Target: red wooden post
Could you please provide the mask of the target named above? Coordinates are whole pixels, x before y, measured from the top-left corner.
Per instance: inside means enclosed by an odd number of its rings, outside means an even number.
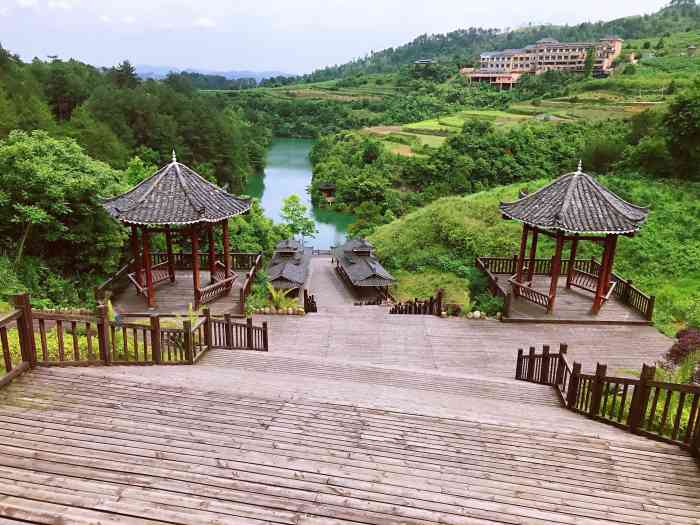
[[[169,277],[171,282],[175,282],[175,269],[173,249],[172,242],[172,234],[170,226],[166,225],[165,228],[166,248],[167,252],[168,267]]]
[[[574,274],[576,259],[578,243],[578,239],[576,236],[571,242],[571,249],[569,261],[569,266],[567,276],[566,287],[570,289]]]
[[[592,417],[596,417],[600,409],[603,387],[605,375],[606,375],[607,365],[597,363],[595,375],[591,390],[591,397],[589,411],[589,415]]]
[[[142,264],[141,263],[140,252],[138,244],[138,230],[137,226],[132,224],[131,227],[130,241],[131,245],[133,262],[132,266],[132,270],[135,275],[136,282],[141,286],[143,286]]]
[[[29,363],[32,367],[36,366],[37,361],[36,352],[36,346],[34,334],[34,327],[30,297],[27,293],[14,295],[13,300],[15,308],[22,311],[22,316],[17,321],[17,326],[19,337],[21,356],[23,362]]]
[[[225,270],[225,278],[228,279],[231,275],[231,266],[230,245],[229,234],[228,219],[222,221],[223,239],[224,260]]]
[[[152,314],[150,318],[150,329],[151,347],[152,357],[154,364],[161,364],[161,344],[160,321],[160,317],[156,314]],[[145,340],[144,343],[145,346]]]
[[[153,287],[153,279],[150,250],[149,241],[149,233],[148,229],[145,225],[142,229],[143,245],[143,259],[146,276],[147,300],[148,307],[155,307],[155,295]]]
[[[551,278],[549,294],[549,302],[547,310],[550,313],[553,309],[556,297],[559,276],[561,268],[561,258],[564,240],[562,234],[558,233],[556,240],[556,247],[555,254],[552,261],[551,274]]]
[[[193,226],[191,232],[192,257],[193,282],[195,305],[195,310],[199,309],[200,291],[200,269],[199,246],[199,239],[198,235],[199,233],[195,225]]]
[[[214,238],[213,227],[212,223],[208,223],[207,226],[208,248],[208,268],[210,275],[210,282],[213,283],[216,266],[216,254]]]
[[[524,224],[521,239],[519,254],[517,262],[516,271],[516,280],[518,283],[522,282],[522,277],[524,262],[525,255],[530,227],[526,224]],[[517,296],[518,293],[518,288],[515,286],[514,291]]]
[[[535,266],[535,262],[537,246],[538,238],[538,229],[533,227],[533,235],[530,248],[529,263],[527,280],[530,282],[534,279]]]
[[[611,249],[611,239],[614,236],[608,235],[605,239],[603,255],[599,271],[594,302],[592,308],[592,313],[597,314],[602,306],[607,288],[607,283],[606,279],[608,279],[607,272]]]
[[[649,391],[648,382],[654,380],[655,374],[655,367],[643,364],[639,380],[635,386],[630,407],[627,423],[631,432],[636,433],[643,425],[643,420],[649,395]]]

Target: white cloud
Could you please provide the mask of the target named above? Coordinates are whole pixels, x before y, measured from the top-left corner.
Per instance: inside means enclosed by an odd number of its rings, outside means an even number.
[[[206,17],[199,17],[194,21],[194,25],[195,27],[204,28],[212,28],[216,27],[216,22],[210,18]]]
[[[32,8],[37,6],[38,2],[38,0],[17,0],[17,5],[22,8]]]
[[[112,22],[112,18],[109,16],[105,15],[101,15],[99,18],[100,21],[104,23],[110,23]]]
[[[136,18],[132,16],[127,16],[122,19],[122,21],[124,24],[131,25],[135,24],[136,20]]]
[[[0,8],[0,16],[5,17],[5,16],[9,16],[10,10],[8,7],[2,7],[4,8]]]
[[[49,0],[48,5],[49,9],[53,9],[70,10],[75,7],[72,2],[65,0]]]

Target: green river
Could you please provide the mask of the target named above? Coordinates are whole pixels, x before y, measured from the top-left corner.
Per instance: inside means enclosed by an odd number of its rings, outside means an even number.
[[[304,203],[309,206],[318,231],[314,239],[307,239],[306,243],[317,249],[327,249],[345,241],[348,226],[355,220],[351,214],[332,211],[315,207],[311,208],[311,203],[307,188],[311,183],[312,169],[308,154],[315,141],[303,139],[274,139],[268,151],[266,167],[263,174],[250,177],[245,193],[259,199],[265,211],[266,215],[277,222],[281,222],[280,211],[283,199],[292,194],[298,194]]]

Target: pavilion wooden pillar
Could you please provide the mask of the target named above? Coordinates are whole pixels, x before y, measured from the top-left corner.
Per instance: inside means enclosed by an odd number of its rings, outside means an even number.
[[[537,248],[538,236],[539,229],[535,227],[533,229],[533,234],[530,249],[529,261],[528,266],[528,273],[527,278],[528,282],[532,282],[534,277],[535,265],[536,252]]]
[[[228,219],[226,219],[222,221],[223,239],[224,260],[225,268],[225,278],[228,279],[231,275],[231,260],[230,249],[229,230]]]
[[[612,271],[617,241],[616,235],[608,235],[605,240],[605,245],[603,257],[599,274],[594,302],[592,309],[592,314],[597,314],[602,306],[608,291],[608,287]]]
[[[142,229],[143,251],[143,264],[145,268],[146,285],[147,303],[149,308],[155,307],[155,293],[153,285],[153,279],[149,239],[150,233],[147,226],[143,226]]]
[[[574,273],[577,254],[577,250],[579,238],[576,236],[571,239],[571,248],[569,261],[569,265],[567,275],[566,287],[570,289]]]
[[[548,313],[552,311],[555,303],[557,289],[559,277],[561,270],[561,259],[564,241],[564,237],[561,232],[558,232],[556,239],[556,247],[555,254],[552,260],[551,271],[551,278],[549,294],[549,303],[547,309]]]
[[[195,303],[195,310],[199,308],[200,273],[199,240],[199,232],[196,225],[193,225],[191,231],[192,266],[193,276],[193,284]]]
[[[175,269],[173,249],[172,240],[172,232],[169,225],[165,226],[166,249],[167,253],[168,267],[169,277],[171,282],[175,282]]]
[[[213,283],[214,281],[214,276],[216,269],[216,254],[214,236],[213,227],[213,223],[207,223],[208,249],[208,268],[210,275],[210,282]]]
[[[526,224],[523,224],[523,231],[522,231],[520,247],[518,258],[516,262],[516,274],[515,276],[516,282],[521,283],[522,281],[523,268],[530,227]],[[516,287],[514,287],[513,292],[515,296],[519,296],[519,289]]]
[[[143,286],[142,266],[139,247],[138,232],[138,228],[135,224],[131,224],[131,232],[130,239],[132,254],[133,261],[132,270],[135,276],[136,282],[140,285],[138,286]]]

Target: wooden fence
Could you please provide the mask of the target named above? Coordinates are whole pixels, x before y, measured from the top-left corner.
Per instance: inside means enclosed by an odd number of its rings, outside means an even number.
[[[512,299],[511,295],[502,284],[507,282],[517,271],[518,256],[511,257],[477,257],[475,266],[487,275],[489,289],[493,294],[502,296],[505,304],[504,309],[507,316],[509,304]],[[645,294],[633,285],[632,280],[627,280],[613,272],[610,277],[613,284],[610,294],[624,304],[639,312],[647,320],[652,321],[655,302],[655,297]],[[600,264],[594,258],[589,259],[578,259],[574,262],[573,285],[590,291],[592,285],[594,292],[600,270]],[[551,275],[552,259],[534,259],[534,275]],[[541,304],[548,300],[548,295],[536,291],[528,300]],[[569,271],[569,260],[561,260],[560,276],[567,276]],[[523,270],[525,275],[528,271],[529,259]],[[527,293],[524,287],[520,286],[521,295]],[[502,279],[503,275],[508,277]]]
[[[316,300],[315,295],[309,294],[308,290],[304,289],[303,293],[304,311],[306,313],[318,313],[318,308]]]
[[[688,450],[696,457],[700,457],[700,384],[678,384],[655,381],[655,367],[643,365],[639,378],[608,376],[606,365],[598,364],[594,374],[581,373],[581,363],[568,363],[566,345],[561,345],[558,353],[552,353],[546,344],[539,355],[532,346],[527,354],[518,349],[516,379],[554,386],[564,406],[571,410],[602,422],[651,438],[679,445]]]
[[[394,314],[423,315],[434,315],[441,316],[442,312],[444,290],[438,289],[435,296],[431,296],[430,298],[423,300],[417,298],[413,300],[396,304],[391,307],[389,313]]]
[[[203,315],[192,318],[186,317],[181,321],[173,314],[154,314],[146,318],[125,316],[117,320],[109,320],[106,306],[99,306],[94,313],[57,312],[31,309],[28,295],[22,294],[14,297],[16,310],[0,318],[0,348],[2,352],[0,371],[0,387],[29,368],[37,366],[167,365],[194,364],[211,348],[268,351],[268,323],[255,327],[250,318],[244,323],[232,321],[230,317],[214,318],[206,308]]]

